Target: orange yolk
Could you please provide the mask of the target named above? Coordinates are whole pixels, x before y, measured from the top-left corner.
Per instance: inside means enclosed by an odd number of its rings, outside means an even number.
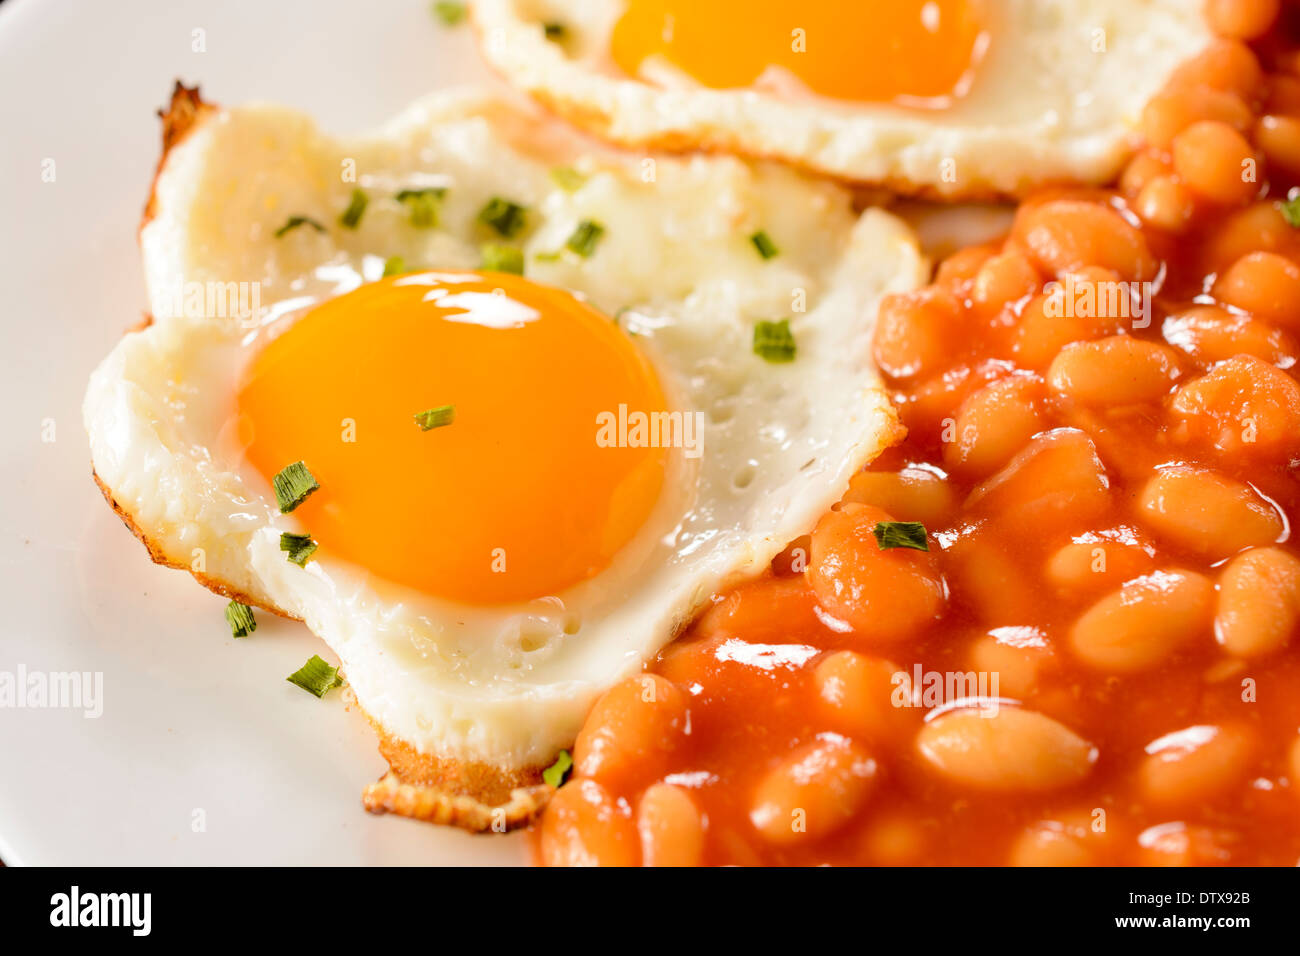
[[[613,60],[627,73],[636,75],[645,59],[658,54],[706,87],[730,88],[751,86],[769,67],[779,67],[794,75],[813,93],[837,99],[884,102],[900,99],[945,97],[956,93],[979,51],[982,27],[981,0],[805,0],[745,0],[629,0],[625,13],[616,24],[611,41]]]
[[[378,281],[319,305],[268,344],[252,361],[238,394],[237,429],[248,459],[268,481],[287,464],[303,459],[321,487],[293,512],[327,555],[347,559],[384,578],[445,598],[477,604],[525,600],[557,593],[601,571],[653,510],[663,482],[666,452],[657,448],[603,447],[598,441],[598,414],[617,413],[620,405],[649,414],[666,409],[664,396],[653,369],[612,320],[564,292],[509,275],[423,273]],[[454,405],[454,423],[422,432],[413,416],[442,405]]]

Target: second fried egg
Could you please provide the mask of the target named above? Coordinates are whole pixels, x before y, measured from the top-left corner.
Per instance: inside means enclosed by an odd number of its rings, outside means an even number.
[[[948,197],[1019,195],[1044,182],[1105,182],[1119,169],[1131,148],[1130,135],[1141,109],[1177,65],[1210,41],[1197,4],[1180,0],[812,0],[798,3],[762,0],[476,0],[471,5],[484,56],[506,78],[580,126],[623,146],[678,149],[708,148],[782,160],[846,180],[883,184],[901,192]]]

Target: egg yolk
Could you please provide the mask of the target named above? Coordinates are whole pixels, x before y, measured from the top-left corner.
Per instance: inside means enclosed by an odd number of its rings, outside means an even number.
[[[908,98],[945,98],[957,92],[981,49],[981,0],[805,0],[629,0],[624,14],[616,24],[611,41],[611,55],[622,70],[636,76],[645,58],[660,55],[706,87],[727,88],[751,86],[770,66],[786,69],[815,94],[837,99],[885,102]]]
[[[623,447],[602,438],[597,416],[626,408],[648,414],[665,411],[665,397],[652,367],[612,320],[563,291],[504,274],[418,273],[374,282],[315,307],[263,348],[251,363],[238,392],[236,430],[248,460],[268,481],[288,464],[302,459],[321,486],[293,512],[320,547],[316,555],[341,557],[389,580],[441,597],[477,605],[525,600],[558,593],[604,569],[650,515],[663,485],[666,453],[662,448]],[[453,423],[425,431],[414,419],[418,412],[454,405]]]

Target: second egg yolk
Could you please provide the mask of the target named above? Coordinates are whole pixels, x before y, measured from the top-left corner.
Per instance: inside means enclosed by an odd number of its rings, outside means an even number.
[[[568,293],[509,274],[420,273],[377,281],[317,306],[264,347],[251,363],[239,391],[236,428],[248,459],[268,481],[288,464],[302,459],[321,486],[293,512],[320,547],[316,557],[337,556],[394,582],[472,605],[521,601],[555,594],[600,572],[648,519],[663,486],[666,452],[656,447],[610,447],[598,441],[598,415],[617,413],[621,404],[649,415],[665,410],[665,397],[652,367],[614,322]],[[414,416],[448,404],[455,408],[452,424],[423,431]]]
[[[835,99],[882,102],[949,97],[957,93],[980,51],[983,27],[980,0],[808,0],[745,0],[630,0],[610,39],[613,59],[626,72],[636,76],[646,58],[659,55],[703,85],[719,89],[751,86],[769,67],[781,67],[800,80],[812,93]]]

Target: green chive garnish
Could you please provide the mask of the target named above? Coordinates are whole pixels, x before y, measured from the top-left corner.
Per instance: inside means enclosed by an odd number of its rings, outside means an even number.
[[[790,328],[790,323],[787,318],[777,322],[761,321],[755,325],[753,337],[753,352],[769,362],[776,363],[792,362],[796,354],[796,344]]]
[[[591,220],[582,220],[566,242],[567,248],[584,258],[589,256],[593,253],[605,230],[602,225]]]
[[[464,3],[451,0],[438,0],[431,5],[434,14],[446,27],[455,26],[461,23],[465,18],[466,8]]]
[[[766,260],[775,257],[779,251],[771,239],[765,231],[761,230],[751,235],[750,240],[762,258]]]
[[[575,192],[585,184],[587,177],[570,166],[552,168],[549,175],[557,185],[567,192]]]
[[[554,764],[543,771],[543,778],[546,784],[558,788],[564,781],[573,765],[572,758],[568,750],[561,750]]]
[[[257,627],[252,608],[235,600],[231,600],[225,610],[225,617],[231,628],[233,638],[243,638],[255,631]]]
[[[1285,200],[1279,201],[1276,204],[1283,217],[1290,226],[1294,228],[1300,228],[1300,195],[1294,195]]]
[[[414,419],[423,432],[452,424],[455,416],[455,405],[445,405],[432,408],[414,415]]]
[[[486,271],[522,275],[524,270],[524,259],[522,250],[517,247],[498,243],[484,243],[481,248],[481,268]]]
[[[502,237],[511,238],[524,228],[526,211],[525,207],[499,197],[494,197],[481,210],[478,217],[479,221],[495,230]]]
[[[431,228],[437,224],[439,205],[447,190],[441,187],[430,187],[419,189],[405,189],[398,192],[395,198],[410,210],[410,223],[417,228]]]
[[[382,277],[388,277],[402,274],[407,271],[404,258],[400,256],[394,256],[385,260],[383,270]]]
[[[278,229],[274,233],[275,238],[279,238],[291,231],[303,225],[309,225],[317,231],[324,234],[326,231],[325,227],[315,220],[305,216],[298,215],[294,215],[289,217],[285,223]]]
[[[369,201],[366,193],[361,188],[354,188],[349,204],[339,219],[340,226],[350,229],[356,229],[360,222]]]
[[[290,513],[320,486],[303,461],[298,461],[285,467],[273,479],[273,486],[281,513]]]
[[[546,39],[556,42],[564,40],[567,35],[567,28],[564,24],[556,22],[545,23],[543,28]]]
[[[896,548],[905,548],[923,551],[929,551],[926,528],[919,522],[902,522],[890,521],[877,523],[873,531],[880,550],[886,550]]]
[[[303,568],[307,560],[318,548],[317,543],[308,534],[298,534],[285,532],[280,535],[280,550],[287,553],[287,560]]]
[[[317,655],[313,655],[301,668],[285,679],[319,698],[323,697],[329,690],[343,686],[345,682],[338,674],[338,669],[325,661]]]

